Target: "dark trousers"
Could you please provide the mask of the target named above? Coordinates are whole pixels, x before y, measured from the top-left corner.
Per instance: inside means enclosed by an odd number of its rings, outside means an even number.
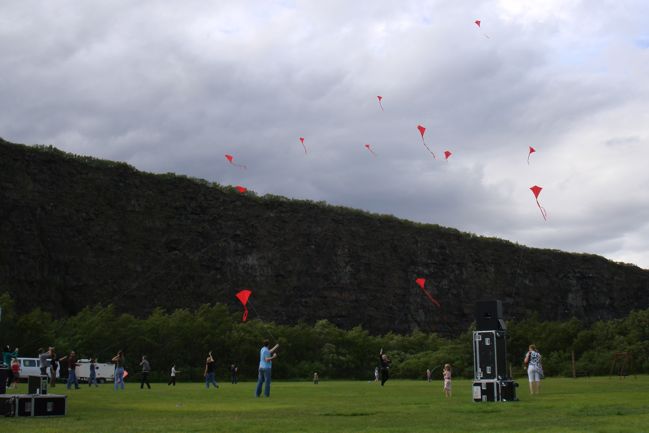
[[[381,386],[383,386],[385,382],[389,379],[389,369],[387,368],[382,368],[381,371]]]
[[[175,386],[176,384],[176,378],[175,376],[171,376],[169,381],[168,384],[168,385],[172,385]]]
[[[149,373],[150,372],[142,372],[141,375],[141,390],[144,386],[145,383],[149,389],[151,388],[148,377]]]

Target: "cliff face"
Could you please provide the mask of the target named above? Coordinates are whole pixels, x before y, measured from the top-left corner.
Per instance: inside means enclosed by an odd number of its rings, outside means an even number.
[[[483,238],[432,225],[422,225],[359,211],[276,197],[258,197],[179,176],[143,174],[124,164],[71,156],[55,149],[34,148],[0,141],[0,292],[9,291],[21,312],[39,306],[58,315],[72,314],[87,305],[114,303],[119,310],[142,316],[158,305],[170,309],[217,302],[231,305],[233,311],[241,311],[234,294],[241,288],[253,289],[251,319],[257,316],[280,323],[311,322],[325,318],[345,329],[359,324],[374,333],[407,332],[417,328],[453,335],[465,330],[472,320],[475,300],[497,298],[503,300],[506,318],[519,318],[536,311],[543,319],[566,319],[573,316],[590,321],[624,316],[634,308],[649,308],[649,271],[632,266],[613,263],[597,256],[527,248],[500,240]],[[416,277],[428,278],[426,287],[442,306],[434,307],[414,283]]]

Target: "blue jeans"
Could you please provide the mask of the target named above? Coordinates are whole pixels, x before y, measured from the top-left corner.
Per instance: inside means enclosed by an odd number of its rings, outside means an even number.
[[[259,371],[258,380],[256,390],[256,397],[260,397],[262,390],[262,386],[265,382],[264,393],[267,398],[270,396],[271,374],[271,368],[260,368]]]
[[[67,389],[70,389],[72,384],[76,385],[75,386],[75,389],[79,389],[79,385],[76,377],[76,373],[74,369],[70,369],[68,374],[67,385]]]
[[[93,384],[95,384],[96,388],[98,386],[96,377],[96,373],[91,373],[89,378],[88,381],[88,385],[90,386]]]
[[[207,373],[207,375],[205,377],[205,384],[208,389],[210,384],[214,385],[214,387],[218,388],[218,384],[215,379],[215,373],[211,372],[213,373]]]
[[[115,369],[114,382],[114,388],[116,391],[121,384],[121,389],[124,390],[124,382],[123,378],[124,370],[123,366]]]

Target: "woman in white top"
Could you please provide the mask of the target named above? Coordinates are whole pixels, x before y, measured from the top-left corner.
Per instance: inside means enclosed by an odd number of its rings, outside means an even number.
[[[529,348],[524,360],[524,363],[527,368],[529,382],[530,394],[539,394],[540,382],[542,374],[541,354],[537,351],[536,347],[533,343]]]

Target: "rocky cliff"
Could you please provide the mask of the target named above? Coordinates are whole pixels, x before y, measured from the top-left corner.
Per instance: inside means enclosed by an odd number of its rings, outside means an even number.
[[[649,308],[649,270],[611,262],[599,256],[529,248],[498,239],[480,237],[433,225],[425,225],[329,205],[251,194],[177,175],[156,175],[140,172],[125,164],[69,155],[53,148],[21,146],[0,140],[0,290],[9,292],[22,312],[38,306],[57,315],[69,315],[88,305],[113,303],[119,310],[142,316],[158,305],[166,308],[195,307],[204,303],[225,303],[240,312],[234,293],[241,288],[253,289],[251,318],[257,316],[280,323],[311,322],[324,318],[345,328],[360,325],[374,333],[403,332],[419,329],[453,335],[465,330],[472,321],[475,300],[497,298],[503,300],[507,318],[520,318],[534,311],[547,320],[575,317],[589,321],[619,317],[636,308]],[[426,287],[441,304],[441,309],[431,304],[413,281],[418,277],[428,278]]]

